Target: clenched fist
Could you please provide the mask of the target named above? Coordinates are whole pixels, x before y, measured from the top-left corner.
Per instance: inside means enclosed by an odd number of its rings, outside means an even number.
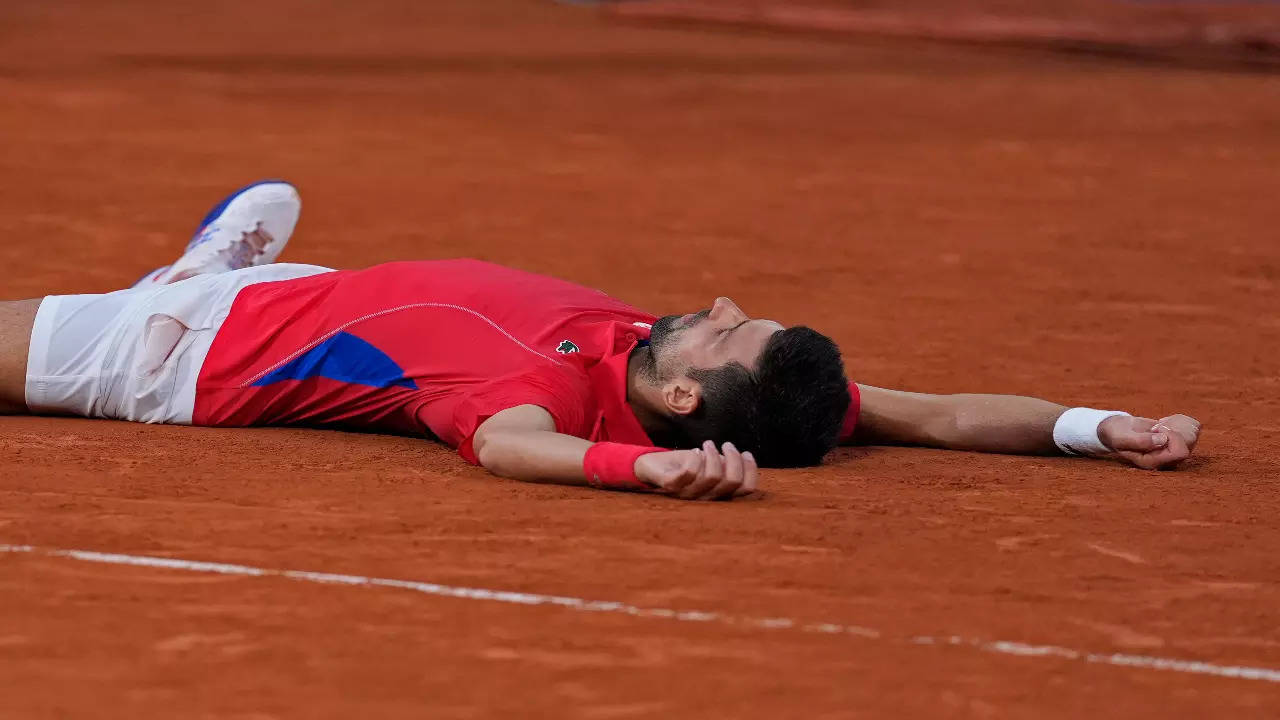
[[[748,495],[756,491],[759,471],[756,461],[750,452],[741,452],[730,443],[725,443],[719,451],[713,442],[707,440],[700,449],[657,452],[644,455],[635,461],[635,471],[638,479],[656,488],[657,492],[684,499],[699,500],[727,499]]]
[[[1197,420],[1185,415],[1177,414],[1154,420],[1149,418],[1120,416],[1109,417],[1098,426],[1099,439],[1113,451],[1108,457],[1148,470],[1167,469],[1188,458],[1196,446],[1201,426]]]

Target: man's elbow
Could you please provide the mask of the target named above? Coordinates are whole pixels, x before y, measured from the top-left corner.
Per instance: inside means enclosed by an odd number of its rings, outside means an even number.
[[[473,437],[472,448],[480,465],[490,472],[496,475],[506,475],[503,471],[504,458],[508,455],[504,451],[502,433],[485,432],[483,428]]]

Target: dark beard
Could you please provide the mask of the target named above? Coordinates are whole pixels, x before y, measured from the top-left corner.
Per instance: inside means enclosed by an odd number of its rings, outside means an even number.
[[[647,360],[641,370],[651,382],[661,381],[674,371],[669,361],[664,365],[664,360],[669,354],[669,348],[677,343],[681,335],[688,329],[709,315],[710,310],[704,310],[694,314],[687,325],[680,322],[683,316],[671,315],[660,318],[651,326]]]
[[[710,310],[703,310],[695,313],[688,326],[681,326],[680,319],[684,316],[670,315],[661,317],[652,325],[650,333],[650,345],[656,352],[660,352],[675,338],[688,327],[691,327],[709,315]]]
[[[678,330],[676,326],[682,316],[672,315],[660,317],[651,327],[649,342],[652,349],[657,350],[664,347]]]

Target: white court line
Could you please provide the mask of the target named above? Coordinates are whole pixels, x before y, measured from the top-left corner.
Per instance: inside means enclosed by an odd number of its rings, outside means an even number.
[[[90,551],[39,548],[34,546],[0,544],[0,553],[25,553],[76,559],[82,561],[253,577],[281,577],[317,583],[388,587],[411,590],[430,595],[529,605],[552,605],[580,611],[621,613],[641,617],[651,617],[693,622],[710,622],[762,629],[785,630],[891,640],[875,629],[855,625],[831,623],[804,623],[785,617],[766,618],[728,615],[712,611],[645,608],[621,602],[588,600],[578,597],[507,591],[353,575],[264,568],[242,565]],[[1280,683],[1280,669],[1216,664],[1191,660],[1140,655],[1087,652],[1064,647],[1008,641],[988,641],[958,636],[914,636],[905,640],[918,645],[959,646],[1020,657],[1050,657],[1111,666],[1130,667]]]

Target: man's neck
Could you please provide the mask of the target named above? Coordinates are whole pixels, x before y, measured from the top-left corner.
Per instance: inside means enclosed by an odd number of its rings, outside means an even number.
[[[658,409],[661,391],[648,381],[647,367],[651,367],[651,352],[648,346],[636,346],[628,357],[626,381],[626,400],[630,409],[652,441],[659,446],[669,446],[668,438],[671,434],[671,426]]]

